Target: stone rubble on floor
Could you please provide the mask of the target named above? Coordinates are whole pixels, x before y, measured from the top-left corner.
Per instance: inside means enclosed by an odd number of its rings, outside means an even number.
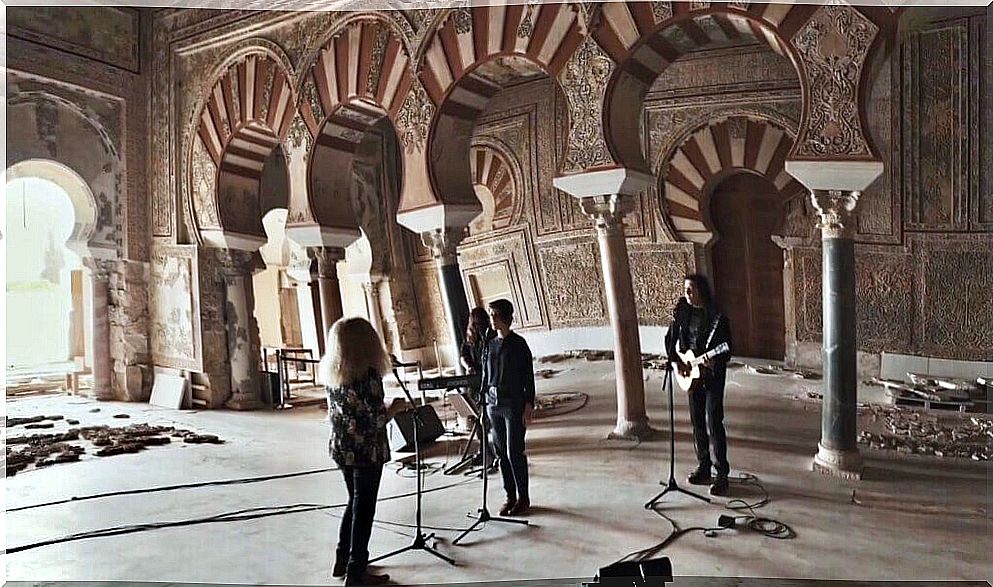
[[[169,444],[172,438],[182,438],[185,444],[221,444],[225,442],[215,435],[198,433],[169,426],[154,426],[146,424],[135,424],[124,427],[112,427],[105,425],[71,428],[65,433],[37,434],[8,437],[4,463],[7,476],[11,476],[31,465],[41,467],[59,463],[78,461],[87,449],[67,443],[84,439],[100,449],[93,453],[97,456],[110,456],[119,454],[139,452],[149,446]],[[26,418],[12,418],[7,421],[8,427],[23,425],[27,430],[42,426],[53,427],[55,422],[62,420],[63,416],[34,416]],[[67,425],[79,424],[77,420],[66,419]],[[26,445],[22,450],[16,450],[11,446]]]

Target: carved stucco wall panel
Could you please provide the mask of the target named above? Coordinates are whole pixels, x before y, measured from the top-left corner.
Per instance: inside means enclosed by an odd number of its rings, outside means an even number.
[[[607,145],[602,122],[607,86],[617,66],[591,36],[587,36],[559,74],[559,79],[568,102],[570,125],[563,171],[570,173],[578,173],[590,168],[610,165],[614,162]]]
[[[154,364],[163,366],[198,371],[203,368],[200,323],[200,264],[196,247],[191,245],[166,246],[153,247],[150,276],[151,346]]]
[[[606,308],[597,242],[593,239],[583,240],[572,239],[559,244],[543,245],[538,248],[538,256],[541,270],[550,328],[582,326],[602,326],[607,324]]]
[[[806,77],[809,97],[808,118],[792,154],[795,158],[814,158],[873,159],[873,154],[865,138],[859,106],[859,87],[866,58],[879,30],[877,26],[851,6],[840,4],[830,4],[821,7],[793,37],[792,42],[801,60]]]
[[[629,245],[629,256],[634,290],[638,311],[639,323],[643,325],[659,326],[671,323],[673,309],[683,293],[683,277],[695,271],[693,245],[684,243],[670,245]]]
[[[993,331],[993,257],[993,239],[986,235],[965,237],[936,236],[913,238],[916,291],[915,295],[918,318],[915,344],[922,353],[932,356],[988,361],[993,355],[993,339],[988,334]]]
[[[460,247],[459,252],[460,266],[470,303],[479,304],[481,300],[476,299],[473,284],[474,276],[499,264],[506,270],[515,300],[515,320],[522,328],[540,326],[546,324],[541,294],[541,284],[534,257],[534,250],[529,233],[528,225],[519,227],[508,233],[498,234],[484,240]]]

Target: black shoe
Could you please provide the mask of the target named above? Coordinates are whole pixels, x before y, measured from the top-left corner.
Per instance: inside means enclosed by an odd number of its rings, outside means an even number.
[[[514,507],[508,511],[506,515],[511,516],[525,516],[529,513],[530,507],[530,502],[529,498],[520,498]]]
[[[343,557],[337,556],[332,568],[332,577],[339,578],[345,576],[347,572],[347,556]]]
[[[711,485],[709,491],[712,496],[727,496],[729,492],[729,482],[727,476],[718,476]]]
[[[517,505],[517,498],[508,498],[502,506],[499,511],[499,516],[507,516]]]
[[[701,466],[688,475],[687,479],[690,484],[699,485],[705,485],[711,482],[712,478],[710,468],[709,466],[705,467]]]
[[[345,586],[366,585],[381,585],[389,583],[390,579],[389,574],[376,575],[367,571],[358,576],[346,576],[344,583]]]

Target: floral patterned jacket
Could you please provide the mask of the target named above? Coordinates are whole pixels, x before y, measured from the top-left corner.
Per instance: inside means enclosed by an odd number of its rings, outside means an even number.
[[[371,368],[366,377],[343,386],[327,388],[327,396],[330,425],[329,452],[332,459],[340,466],[370,466],[383,464],[390,460],[390,454],[386,428],[388,420],[381,377]]]

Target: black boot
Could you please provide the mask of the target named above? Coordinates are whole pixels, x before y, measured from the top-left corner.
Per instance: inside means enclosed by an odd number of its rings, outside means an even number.
[[[710,494],[716,496],[727,496],[729,491],[729,481],[727,476],[723,475],[719,475],[710,486]]]
[[[690,484],[699,485],[705,485],[710,483],[712,479],[711,472],[711,468],[708,464],[707,466],[701,465],[694,471],[688,475],[687,479]]]
[[[332,577],[339,578],[345,576],[347,571],[347,564],[349,556],[347,553],[336,552],[335,561],[332,568]]]

